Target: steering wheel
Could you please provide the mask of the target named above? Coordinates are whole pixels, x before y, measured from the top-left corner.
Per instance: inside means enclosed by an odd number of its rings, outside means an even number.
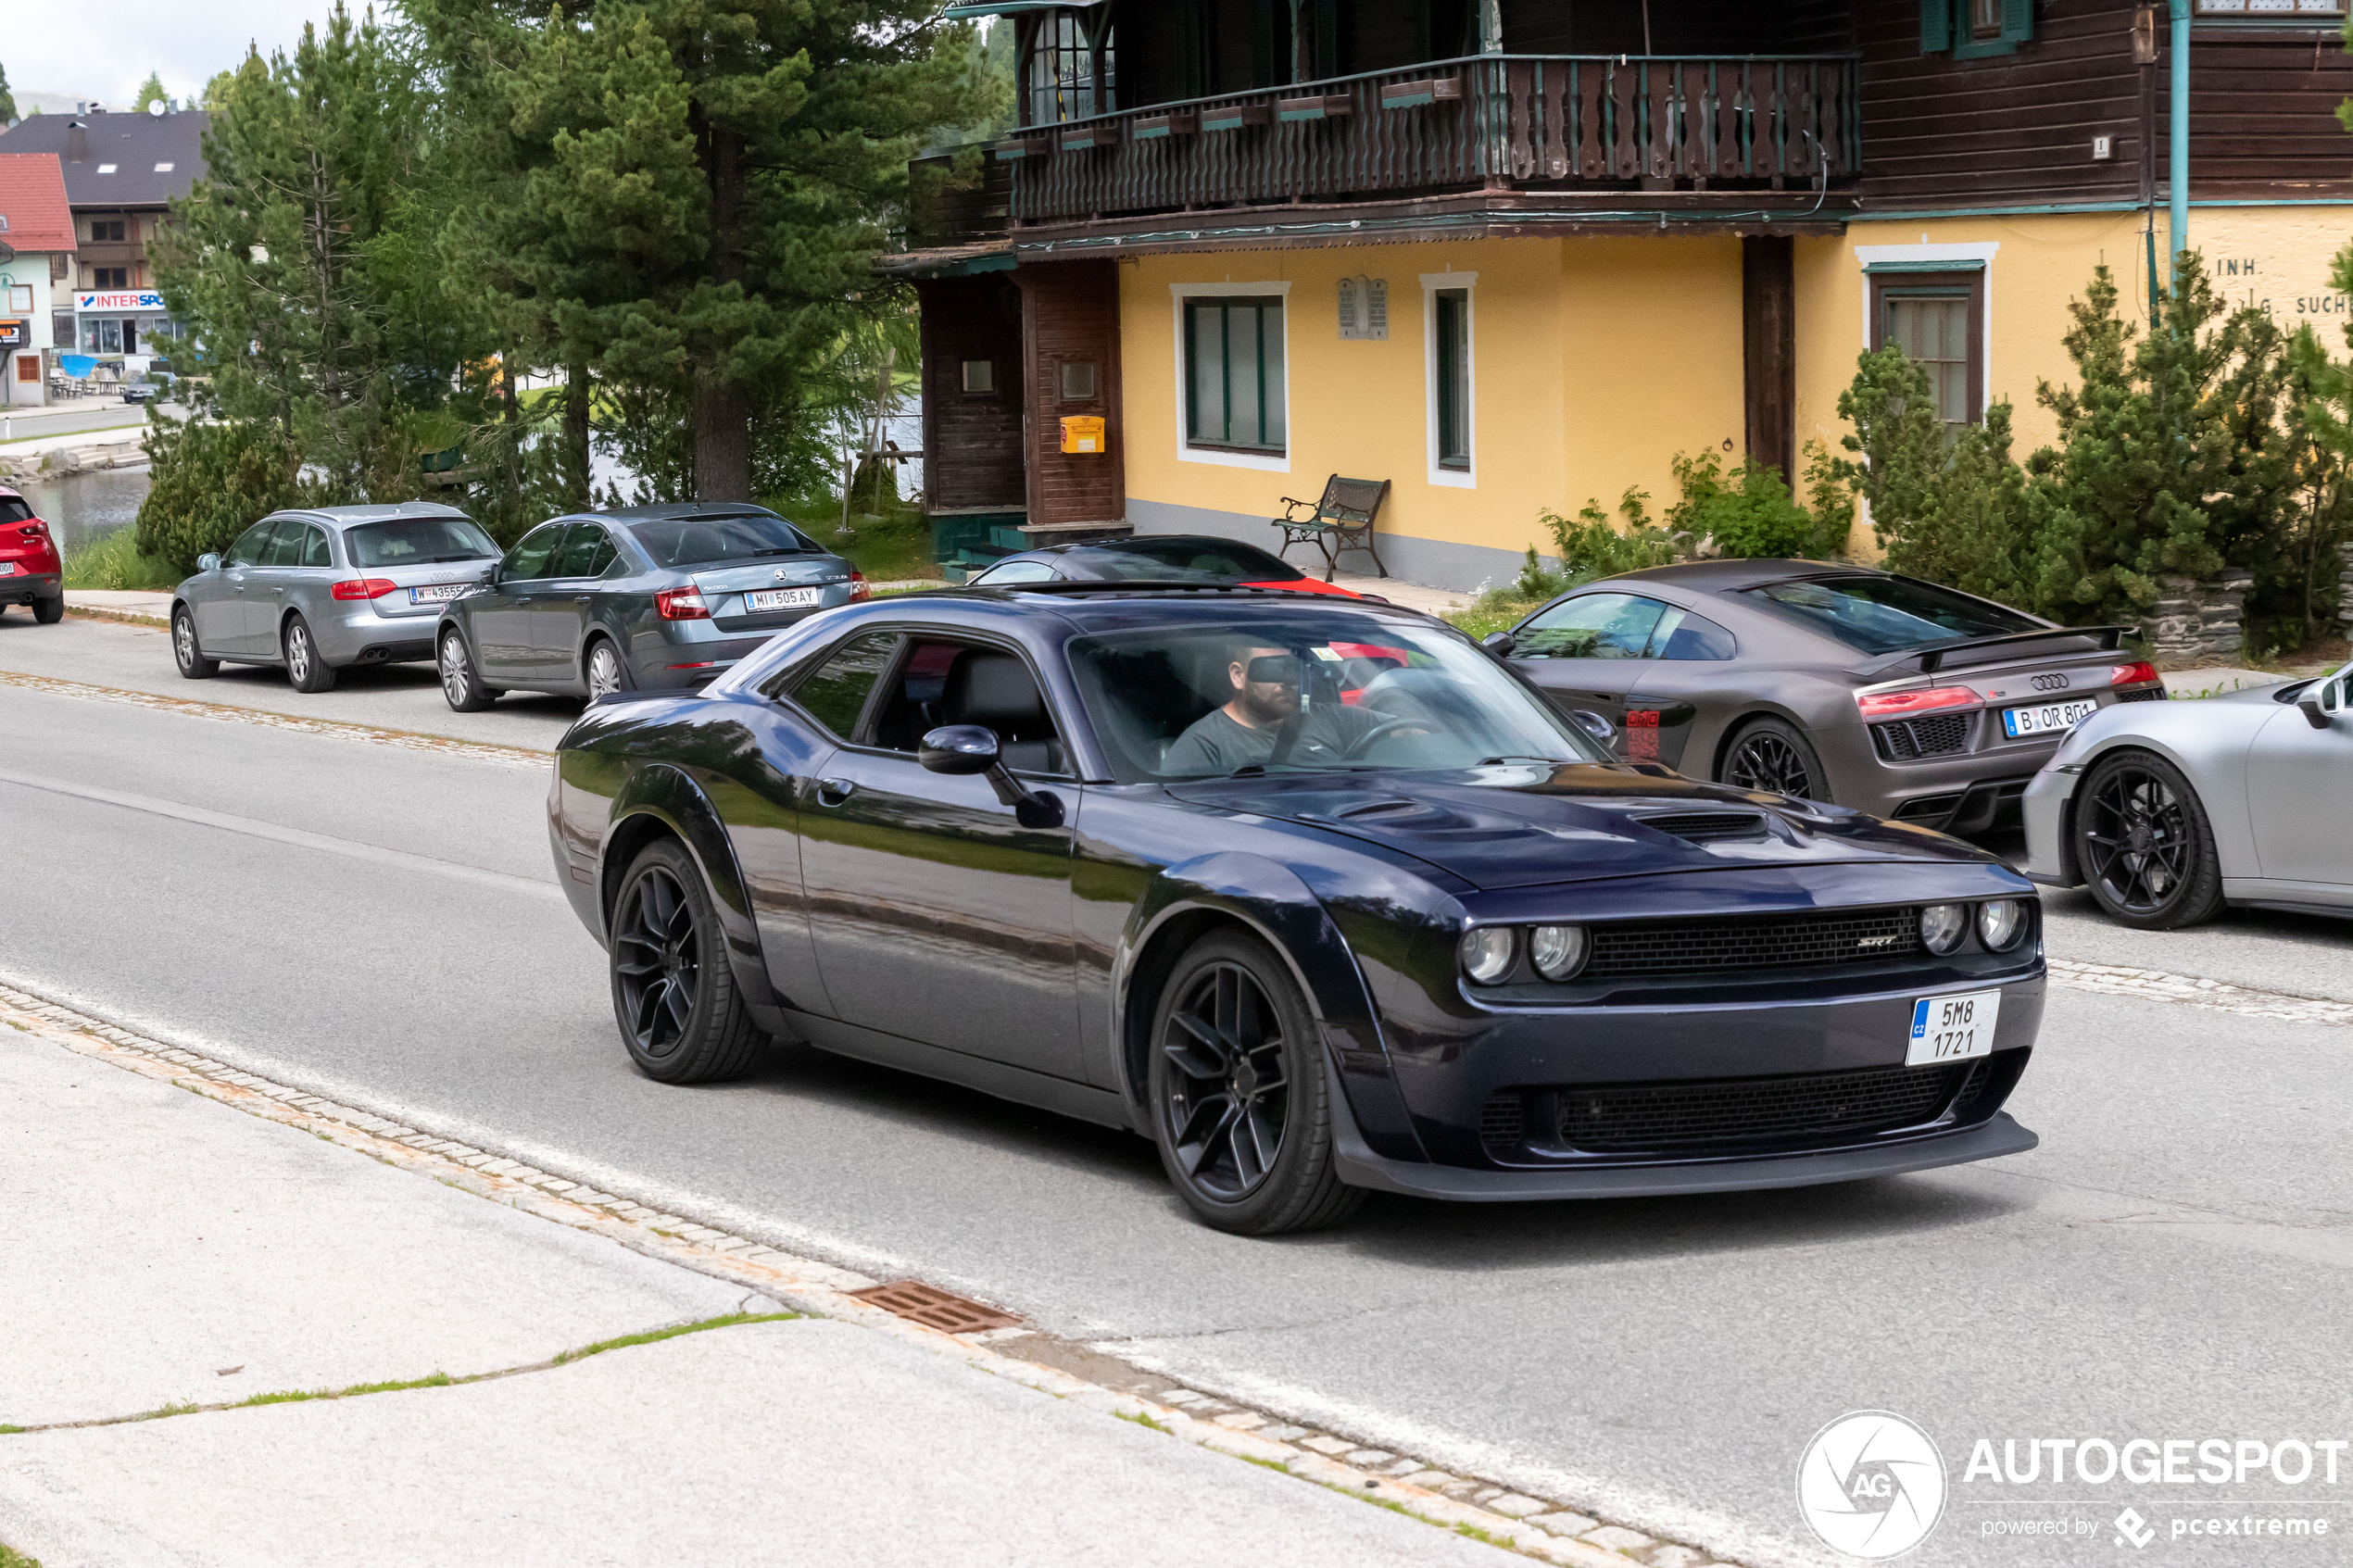
[[[1428,720],[1416,716],[1399,716],[1384,720],[1362,734],[1342,752],[1343,760],[1358,761],[1376,743],[1408,727],[1417,727],[1427,733],[1429,723]]]

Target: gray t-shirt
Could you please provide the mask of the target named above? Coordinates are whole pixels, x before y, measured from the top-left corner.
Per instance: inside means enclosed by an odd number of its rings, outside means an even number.
[[[1277,732],[1274,728],[1257,729],[1236,721],[1221,706],[1194,722],[1170,747],[1160,770],[1164,774],[1190,777],[1226,775],[1245,765],[1270,762]],[[1327,704],[1313,708],[1287,760],[1308,768],[1342,761],[1349,747],[1390,716],[1360,707]]]

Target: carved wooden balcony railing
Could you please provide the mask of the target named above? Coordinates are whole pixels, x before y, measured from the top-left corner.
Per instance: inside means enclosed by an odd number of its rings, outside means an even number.
[[[1118,214],[1398,197],[1494,187],[1619,189],[1767,185],[1796,189],[1853,179],[1860,167],[1859,60],[1850,56],[1689,57],[1480,56],[1387,71],[1140,108],[1053,126],[1026,128],[997,144],[997,159],[1013,162],[1011,214],[1018,223],[1063,223]]]

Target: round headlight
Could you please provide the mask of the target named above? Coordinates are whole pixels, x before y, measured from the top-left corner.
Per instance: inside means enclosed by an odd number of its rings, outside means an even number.
[[[1582,968],[1588,952],[1587,934],[1583,927],[1572,925],[1539,925],[1530,931],[1530,958],[1538,972],[1546,980],[1557,982],[1569,980]]]
[[[1960,904],[1937,904],[1925,907],[1921,911],[1920,929],[1923,943],[1932,954],[1949,955],[1958,948],[1967,933],[1969,921],[1969,907]]]
[[[1505,926],[1473,928],[1465,934],[1460,945],[1461,962],[1466,972],[1475,984],[1492,985],[1502,981],[1512,970],[1516,956],[1517,935],[1516,928]]]
[[[1991,952],[2007,951],[2020,940],[2028,925],[2025,902],[2018,899],[1997,899],[1984,902],[1978,907],[1977,926],[1980,941]]]

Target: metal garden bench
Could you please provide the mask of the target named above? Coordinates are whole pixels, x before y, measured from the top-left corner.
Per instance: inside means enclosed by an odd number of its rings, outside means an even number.
[[[1286,514],[1269,521],[1285,534],[1281,553],[1299,544],[1312,544],[1322,551],[1327,560],[1327,582],[1336,572],[1337,554],[1347,549],[1361,549],[1370,554],[1381,578],[1389,575],[1374,546],[1375,522],[1390,487],[1390,481],[1345,478],[1336,473],[1330,476],[1320,499],[1313,503],[1289,497],[1280,498]]]

